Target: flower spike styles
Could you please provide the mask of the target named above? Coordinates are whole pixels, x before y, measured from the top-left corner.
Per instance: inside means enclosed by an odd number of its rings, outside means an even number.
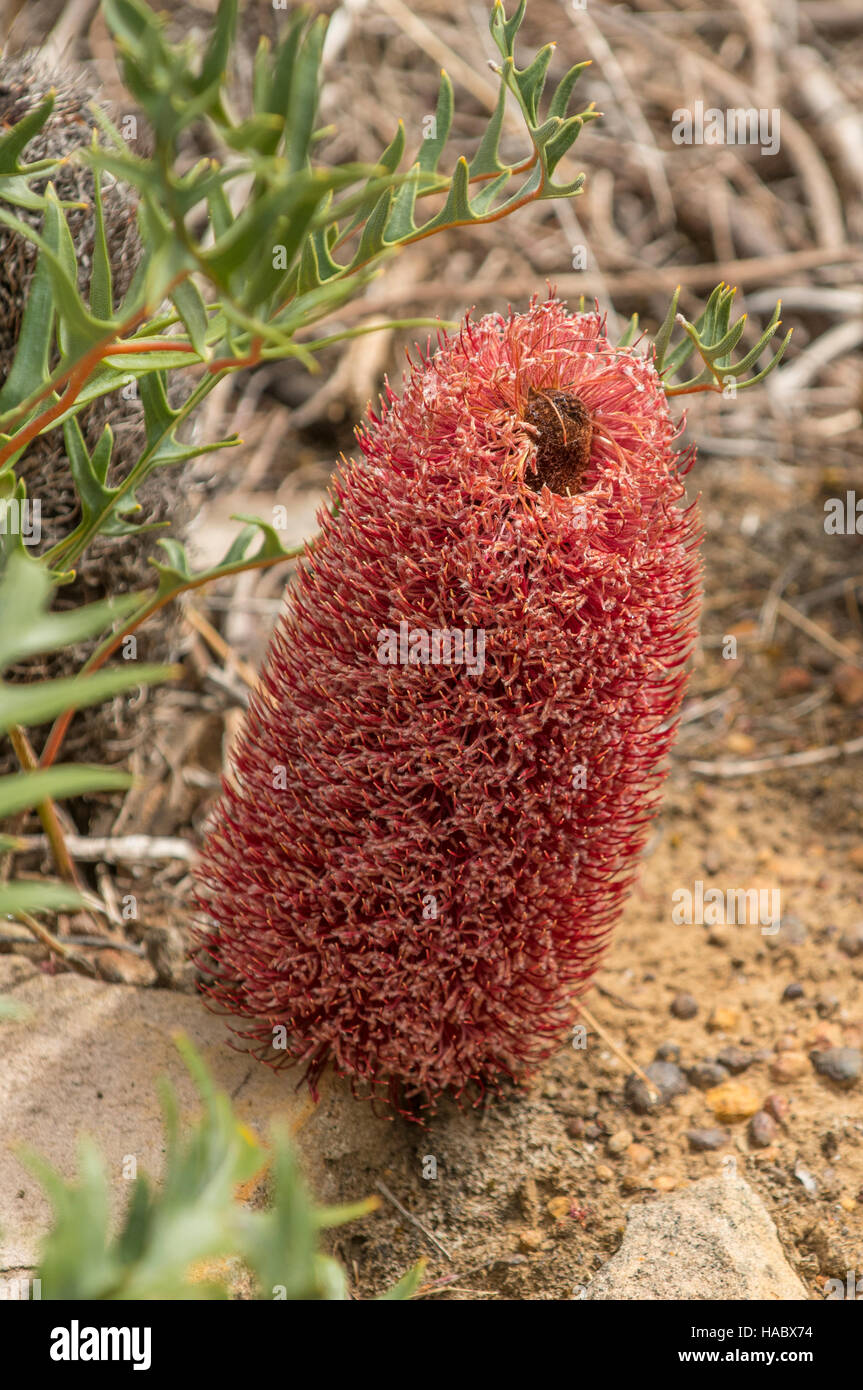
[[[634,877],[681,704],[700,597],[698,514],[682,502],[690,454],[675,449],[676,431],[651,353],[609,344],[597,313],[573,313],[553,297],[522,312],[471,320],[412,365],[401,397],[391,390],[359,434],[361,455],[336,474],[336,514],[322,514],[322,534],[299,565],[207,837],[198,878],[198,957],[212,1002],[234,1014],[233,1027],[265,1061],[302,1063],[311,1086],[328,1062],[361,1092],[382,1095],[400,1109],[432,1104],[443,1092],[476,1094],[529,1074],[566,1036]]]

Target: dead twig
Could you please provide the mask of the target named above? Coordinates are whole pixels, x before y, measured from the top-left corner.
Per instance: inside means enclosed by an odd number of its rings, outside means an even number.
[[[404,1207],[381,1180],[376,1180],[376,1186],[385,1198],[399,1211],[401,1215],[419,1230],[446,1258],[452,1262],[453,1257],[440,1240],[417,1218]]]
[[[765,758],[744,760],[718,760],[711,762],[692,760],[687,764],[690,771],[699,775],[726,778],[741,776],[751,776],[773,771],[814,765],[853,756],[863,752],[863,737],[839,744],[822,746],[797,753],[783,754]]]
[[[89,862],[102,860],[107,863],[134,862],[146,862],[165,859],[193,863],[196,859],[195,847],[189,841],[176,837],[153,837],[141,834],[115,837],[89,837],[67,836],[66,842],[70,852],[76,859]],[[21,836],[25,848],[44,850],[48,847],[47,836]]]

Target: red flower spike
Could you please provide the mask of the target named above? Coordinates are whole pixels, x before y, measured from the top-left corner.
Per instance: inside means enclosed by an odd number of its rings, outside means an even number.
[[[238,1017],[235,1029],[269,1063],[301,1061],[312,1088],[324,1064],[398,1106],[524,1077],[560,1044],[596,966],[636,870],[684,689],[699,600],[698,520],[693,507],[679,507],[691,456],[674,450],[676,431],[652,360],[609,344],[597,314],[574,314],[553,298],[520,314],[486,316],[413,365],[401,399],[391,391],[358,437],[363,457],[345,464],[336,479],[337,515],[322,514],[322,534],[298,569],[207,838],[198,878],[198,950],[212,1000]]]

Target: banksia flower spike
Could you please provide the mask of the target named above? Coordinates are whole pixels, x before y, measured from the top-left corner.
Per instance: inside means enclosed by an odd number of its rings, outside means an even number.
[[[325,1065],[396,1104],[523,1077],[558,1045],[575,1015],[574,998],[589,982],[633,877],[682,696],[699,599],[698,524],[694,509],[680,506],[689,456],[679,453],[661,378],[651,357],[609,345],[601,318],[550,299],[522,313],[470,321],[412,368],[401,399],[387,386],[385,403],[359,436],[363,457],[344,465],[335,485],[338,507],[299,567],[206,842],[199,875],[199,953],[212,999],[238,1017],[236,1029],[266,1060],[304,1062],[311,1084]]]

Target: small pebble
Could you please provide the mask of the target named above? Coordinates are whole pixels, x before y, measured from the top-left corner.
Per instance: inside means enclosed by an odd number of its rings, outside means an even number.
[[[698,1063],[686,1069],[686,1075],[690,1083],[699,1089],[706,1090],[719,1085],[728,1080],[729,1074],[728,1070],[719,1063],[706,1061]]]
[[[823,1051],[833,1047],[839,1047],[845,1045],[841,1027],[835,1023],[827,1021],[821,1021],[808,1030],[805,1039],[806,1048],[810,1051],[813,1049]]]
[[[847,956],[855,958],[863,953],[863,921],[844,930],[839,940],[839,947]]]
[[[706,1024],[708,1031],[715,1032],[732,1032],[740,1025],[740,1012],[730,1007],[717,1007],[711,1013]]]
[[[688,1089],[688,1084],[682,1071],[674,1062],[654,1061],[646,1068],[646,1073],[655,1090],[659,1092],[659,1100],[652,1101],[647,1087],[642,1079],[633,1073],[628,1076],[624,1088],[624,1102],[638,1114],[646,1114],[678,1095],[684,1094]]]
[[[665,1042],[657,1049],[656,1056],[656,1060],[662,1062],[667,1062],[678,1063],[680,1059],[681,1050],[678,1044],[671,1042]]]
[[[646,1069],[646,1073],[650,1081],[659,1088],[666,1100],[685,1093],[688,1089],[687,1081],[680,1067],[674,1062],[657,1060],[651,1063]]]
[[[694,996],[688,993],[681,993],[674,998],[670,1007],[670,1011],[675,1018],[686,1020],[695,1017],[698,1012],[698,1004]]]
[[[614,1134],[608,1139],[606,1147],[609,1154],[613,1156],[619,1156],[631,1146],[633,1142],[633,1135],[627,1130],[621,1130]]]
[[[656,1190],[662,1192],[669,1192],[675,1189],[678,1185],[678,1179],[671,1175],[659,1175],[651,1181],[651,1186]]]
[[[549,1215],[557,1221],[561,1221],[570,1215],[571,1202],[569,1197],[561,1195],[550,1199],[547,1203],[546,1208]]]
[[[858,1048],[846,1047],[833,1047],[823,1051],[812,1050],[810,1058],[817,1072],[833,1081],[841,1086],[850,1088],[858,1081],[863,1067],[863,1056]]]
[[[731,1123],[748,1118],[761,1108],[761,1102],[758,1093],[747,1083],[735,1080],[729,1080],[707,1092],[706,1099],[718,1121],[726,1123]]]
[[[833,994],[822,994],[816,1000],[816,1011],[819,1017],[823,1019],[828,1018],[837,1012],[841,1002],[838,996]]]
[[[642,1169],[648,1166],[652,1158],[652,1152],[647,1146],[636,1142],[630,1145],[626,1154],[627,1158],[636,1169]]]
[[[728,1142],[730,1136],[727,1131],[717,1128],[700,1128],[686,1131],[686,1137],[692,1150],[696,1152],[714,1151]]]
[[[817,1181],[809,1171],[798,1161],[795,1167],[794,1172],[795,1176],[801,1183],[807,1192],[814,1195],[817,1191],[818,1187]]]
[[[790,1111],[790,1106],[787,1098],[777,1093],[771,1093],[766,1099],[764,1105],[765,1112],[769,1115],[782,1127],[786,1127]]]
[[[774,1140],[776,1133],[776,1121],[764,1110],[760,1110],[751,1117],[748,1128],[748,1135],[750,1143],[756,1148],[767,1148]]]
[[[791,1001],[803,997],[804,993],[804,989],[800,982],[791,982],[785,987],[782,997],[784,1001]]]
[[[566,1127],[567,1133],[570,1138],[577,1140],[584,1138],[586,1127],[584,1119],[577,1115],[569,1120]]]
[[[831,1131],[827,1131],[822,1138],[820,1146],[822,1153],[827,1160],[832,1161],[837,1158],[839,1151],[839,1145],[835,1134]]]
[[[544,1235],[542,1231],[535,1229],[529,1229],[522,1232],[519,1238],[519,1246],[522,1251],[527,1253],[536,1251],[540,1249],[544,1241]]]
[[[585,1125],[584,1134],[585,1139],[590,1142],[594,1142],[600,1138],[603,1132],[598,1125],[593,1122],[589,1122]]]
[[[805,1054],[795,1049],[778,1053],[770,1064],[769,1070],[771,1079],[781,1084],[787,1083],[800,1078],[808,1072],[808,1063]]]
[[[606,1182],[611,1181],[614,1175],[612,1169],[606,1165],[597,1165],[595,1172],[597,1179],[602,1182]]]
[[[733,1045],[724,1047],[717,1055],[716,1061],[734,1075],[739,1074],[746,1070],[752,1063],[754,1059],[753,1054]]]

